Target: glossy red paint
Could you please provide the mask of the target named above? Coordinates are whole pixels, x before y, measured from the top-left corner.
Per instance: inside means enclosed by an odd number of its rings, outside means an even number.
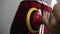
[[[42,4],[36,1],[22,1],[19,6],[16,14],[11,27],[10,34],[34,34],[32,33],[28,30],[28,29],[26,25],[26,17],[27,13],[30,8],[34,7],[41,10],[42,6]],[[40,27],[40,25],[42,22],[42,16],[38,14],[40,12],[36,12],[34,13],[33,14],[32,18],[33,24],[32,22],[33,26],[33,27],[37,28],[39,25]],[[51,9],[52,8],[46,5],[43,5],[44,8],[42,8],[46,11],[50,11]],[[45,26],[45,31],[48,31],[46,27]],[[35,32],[37,33],[33,33],[35,34],[39,34],[39,32]],[[38,29],[39,29],[39,28],[38,27]]]

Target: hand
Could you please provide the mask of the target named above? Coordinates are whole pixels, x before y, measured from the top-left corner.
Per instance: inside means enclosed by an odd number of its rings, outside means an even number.
[[[58,32],[59,28],[58,30],[59,27],[56,25],[60,24],[60,22],[58,24],[58,21],[60,21],[60,6],[59,4],[56,4],[50,14],[50,20],[48,17],[48,12],[44,12],[43,15],[43,20],[44,24],[48,27],[50,31],[54,32],[56,29]],[[57,27],[58,27],[58,28],[57,29]]]

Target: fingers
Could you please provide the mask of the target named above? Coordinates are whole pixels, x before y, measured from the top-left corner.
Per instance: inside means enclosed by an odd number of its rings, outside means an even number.
[[[60,19],[60,4],[55,4],[53,8],[53,11],[55,16],[57,20]]]
[[[43,20],[44,24],[48,25],[49,24],[48,13],[49,12],[43,12]]]
[[[56,25],[56,19],[52,12],[51,11],[50,18],[50,24],[52,27]]]

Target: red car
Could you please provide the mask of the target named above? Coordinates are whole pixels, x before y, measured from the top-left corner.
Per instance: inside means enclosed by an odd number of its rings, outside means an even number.
[[[44,10],[45,11],[49,12],[53,9],[49,6],[48,5],[48,4],[44,2],[40,1],[22,1],[19,6],[17,12],[15,16],[11,27],[10,34],[39,34],[40,32],[40,28],[41,24],[43,24],[42,18]],[[44,26],[44,34],[49,34],[49,31],[45,25]]]

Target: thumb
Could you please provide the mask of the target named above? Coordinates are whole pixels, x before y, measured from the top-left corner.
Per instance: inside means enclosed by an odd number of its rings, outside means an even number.
[[[43,12],[43,22],[45,25],[49,25],[48,13],[47,11],[45,12]]]

